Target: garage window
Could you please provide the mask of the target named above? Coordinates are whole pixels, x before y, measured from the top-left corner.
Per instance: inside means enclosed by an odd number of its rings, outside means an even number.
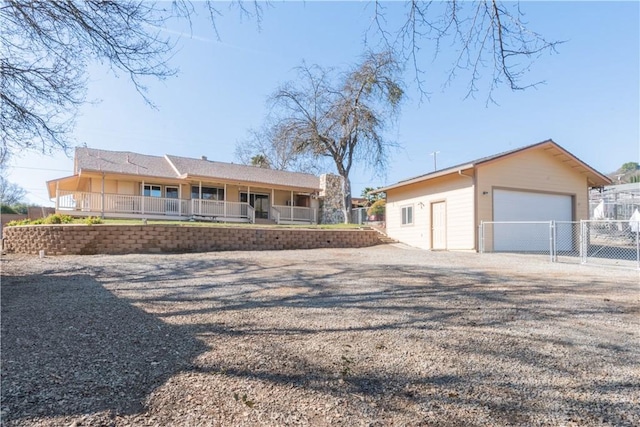
[[[402,218],[402,225],[412,225],[413,223],[413,206],[406,206],[401,208]]]

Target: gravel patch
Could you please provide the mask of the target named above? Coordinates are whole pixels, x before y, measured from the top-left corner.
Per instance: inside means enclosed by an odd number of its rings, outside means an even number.
[[[2,372],[1,421],[5,426],[255,425],[372,426],[400,425],[469,426],[500,425],[640,426],[640,275],[635,271],[550,263],[543,257],[517,255],[432,252],[387,245],[369,248],[158,255],[36,257],[11,255],[1,257]]]

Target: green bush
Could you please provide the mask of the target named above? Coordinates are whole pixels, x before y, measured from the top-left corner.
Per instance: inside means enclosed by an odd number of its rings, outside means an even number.
[[[45,218],[43,222],[45,224],[68,224],[73,222],[73,217],[69,216],[70,215],[58,214],[52,214]]]
[[[386,204],[386,200],[382,199],[378,200],[372,204],[369,208],[367,212],[367,215],[371,216],[375,216],[384,215],[385,213]]]
[[[23,219],[21,220],[13,220],[7,223],[5,226],[13,226],[28,225],[32,222],[31,221],[30,219]]]
[[[73,222],[73,217],[68,215],[60,214],[52,214],[45,218],[16,220],[11,221],[6,224],[8,226],[32,225],[49,224],[68,224]]]
[[[11,206],[3,204],[1,204],[0,207],[0,213],[3,214],[17,214],[18,212]]]
[[[84,222],[89,225],[98,224],[102,224],[103,222],[101,218],[99,217],[88,217],[86,218],[85,218]]]

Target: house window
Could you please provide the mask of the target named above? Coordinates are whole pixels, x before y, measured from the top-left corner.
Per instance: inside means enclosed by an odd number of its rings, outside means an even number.
[[[413,206],[407,206],[401,208],[402,218],[402,225],[409,225],[413,224]]]
[[[162,197],[161,185],[151,185],[145,184],[143,187],[143,196],[152,197]]]
[[[201,187],[202,192],[201,192],[203,200],[224,200],[225,195],[223,188],[205,187]],[[191,199],[200,199],[200,186],[192,186]]]

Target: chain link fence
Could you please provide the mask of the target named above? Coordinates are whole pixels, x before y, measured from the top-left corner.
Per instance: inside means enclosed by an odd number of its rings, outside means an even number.
[[[364,224],[367,220],[367,209],[369,209],[365,207],[363,208],[356,208],[352,209],[351,214],[351,223],[354,224]]]
[[[640,268],[640,221],[618,221],[608,220],[600,221],[592,220],[581,222],[581,233],[582,239],[581,258],[581,262],[625,266]]]
[[[480,253],[503,252],[535,254],[546,256],[552,262],[579,262],[585,264],[597,264],[640,269],[640,221],[587,220],[578,222],[545,221],[537,222],[481,222],[479,229],[479,239]]]

